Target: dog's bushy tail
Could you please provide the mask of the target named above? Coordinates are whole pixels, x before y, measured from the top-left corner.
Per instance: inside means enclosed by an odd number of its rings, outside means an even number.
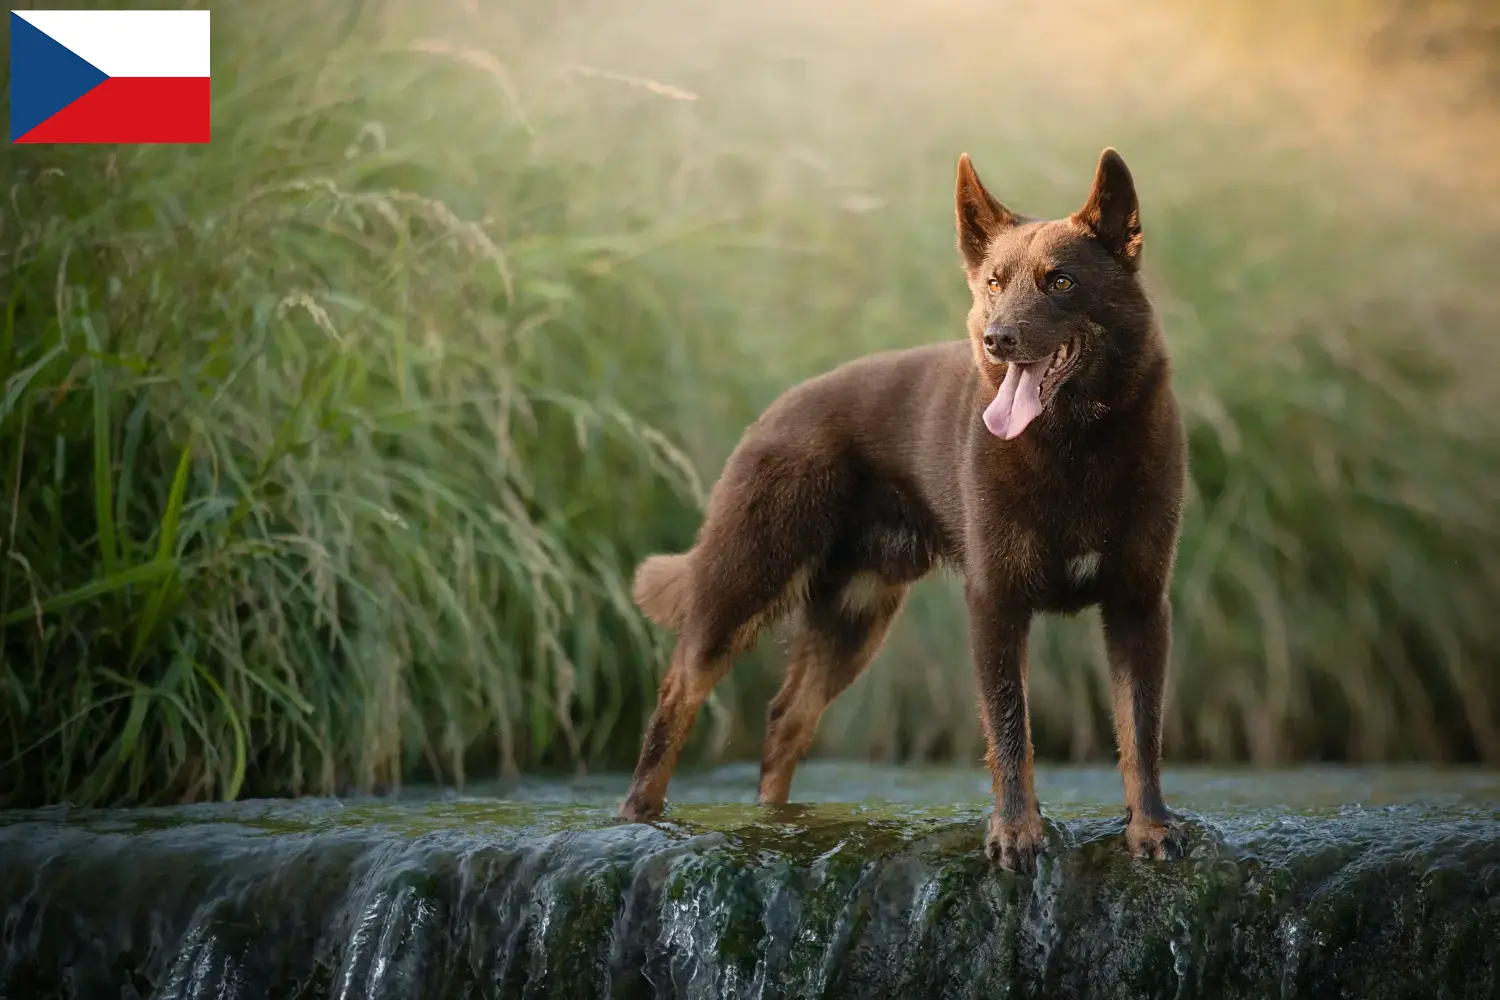
[[[643,560],[635,571],[632,592],[633,599],[644,614],[656,624],[676,630],[680,628],[685,617],[688,592],[689,558],[687,554],[660,554],[650,556]]]

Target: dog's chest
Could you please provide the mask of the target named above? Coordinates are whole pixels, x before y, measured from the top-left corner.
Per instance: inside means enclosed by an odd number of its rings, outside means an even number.
[[[1093,539],[1053,539],[1051,546],[1044,543],[1035,550],[1036,559],[1028,575],[1032,602],[1038,610],[1065,613],[1073,613],[1096,602],[1100,583],[1106,570],[1106,552],[1101,542]]]
[[[977,544],[976,555],[989,564],[986,575],[993,575],[1004,587],[1038,611],[1072,613],[1097,602],[1111,571],[1111,540],[1118,534],[1122,485],[1094,456],[1082,453],[1004,467],[991,481],[979,481],[977,492],[986,502],[976,506],[976,532],[969,535]]]
[[[1106,503],[1097,495],[1082,495],[1081,489],[1070,498],[1074,501],[1043,505],[1033,510],[1029,525],[1023,522],[1016,525],[1028,539],[1021,549],[1025,552],[1024,589],[1031,590],[1034,602],[1040,609],[1068,612],[1080,609],[1095,602],[1101,582],[1108,572],[1110,527]]]

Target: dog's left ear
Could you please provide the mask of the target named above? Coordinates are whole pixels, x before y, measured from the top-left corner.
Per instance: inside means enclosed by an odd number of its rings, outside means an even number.
[[[1090,195],[1083,207],[1073,214],[1072,220],[1093,232],[1100,243],[1132,270],[1138,266],[1143,242],[1139,213],[1139,205],[1132,177],[1123,159],[1114,148],[1106,148],[1101,155]]]

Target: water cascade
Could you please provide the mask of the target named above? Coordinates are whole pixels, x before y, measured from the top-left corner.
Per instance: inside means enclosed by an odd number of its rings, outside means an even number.
[[[983,857],[984,774],[812,763],[799,774],[791,806],[768,809],[750,804],[755,772],[740,765],[678,778],[666,823],[617,826],[610,813],[623,779],[525,783],[488,794],[410,793],[396,799],[263,801],[157,809],[86,811],[56,808],[0,814],[0,1000],[151,998],[155,1000],[744,997],[1453,997],[1500,997],[1500,775],[1414,771],[1303,771],[1292,776],[1173,771],[1166,786],[1189,831],[1190,856],[1174,865],[1126,858],[1117,777],[1101,769],[1040,772],[1050,854],[1031,878],[994,871]]]

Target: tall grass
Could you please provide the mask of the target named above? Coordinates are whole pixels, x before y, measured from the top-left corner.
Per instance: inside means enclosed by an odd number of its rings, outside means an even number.
[[[424,51],[382,52],[362,31],[309,18],[263,35],[249,17],[216,15],[219,73],[232,79],[208,149],[39,150],[7,160],[13,194],[5,261],[12,272],[4,340],[5,644],[4,795],[16,799],[126,800],[389,787],[415,765],[458,781],[469,764],[508,771],[541,759],[592,759],[642,712],[658,651],[623,592],[633,543],[664,538],[697,500],[697,476],[672,446],[618,401],[643,396],[688,350],[648,280],[629,274],[638,237],[576,231],[565,225],[567,165],[532,159],[533,136],[505,109],[474,122],[469,108],[420,124],[424,98],[468,84],[465,65]],[[491,128],[489,148],[458,164],[456,145],[431,142],[460,121]],[[378,71],[387,90],[367,96],[360,86]],[[326,70],[308,63],[324,44],[334,53]],[[399,107],[412,119],[371,118]]]
[[[214,10],[215,136],[209,147],[10,147],[0,161],[0,299],[0,802],[132,801],[379,789],[419,776],[451,781],[546,766],[619,766],[631,760],[666,646],[628,603],[627,574],[640,555],[690,544],[703,490],[748,418],[793,380],[868,350],[958,335],[964,305],[951,238],[950,170],[964,148],[1003,197],[1028,211],[1062,213],[1080,201],[1100,145],[1119,145],[1142,186],[1153,285],[1172,343],[1192,442],[1193,492],[1180,563],[1169,752],[1212,759],[1500,758],[1500,627],[1499,420],[1491,402],[1497,215],[1452,191],[1431,194],[1417,161],[1381,166],[1370,99],[1339,90],[1341,134],[1285,80],[1224,106],[1238,53],[1151,63],[1192,49],[1184,22],[1166,7],[1133,18],[1121,55],[1061,83],[1041,72],[1053,22],[1017,15],[1003,52],[971,31],[962,0],[913,13],[708,8],[667,0],[619,14],[591,6],[380,3],[316,8],[277,1]],[[977,757],[978,735],[960,606],[951,579],[924,583],[877,663],[824,721],[820,752],[896,758]],[[1032,696],[1038,749],[1048,756],[1101,757],[1112,749],[1099,643],[1086,622],[1044,623],[1035,639]],[[752,753],[779,662],[769,643],[721,688],[696,736],[694,753]],[[1094,26],[1118,44],[1126,25]]]

